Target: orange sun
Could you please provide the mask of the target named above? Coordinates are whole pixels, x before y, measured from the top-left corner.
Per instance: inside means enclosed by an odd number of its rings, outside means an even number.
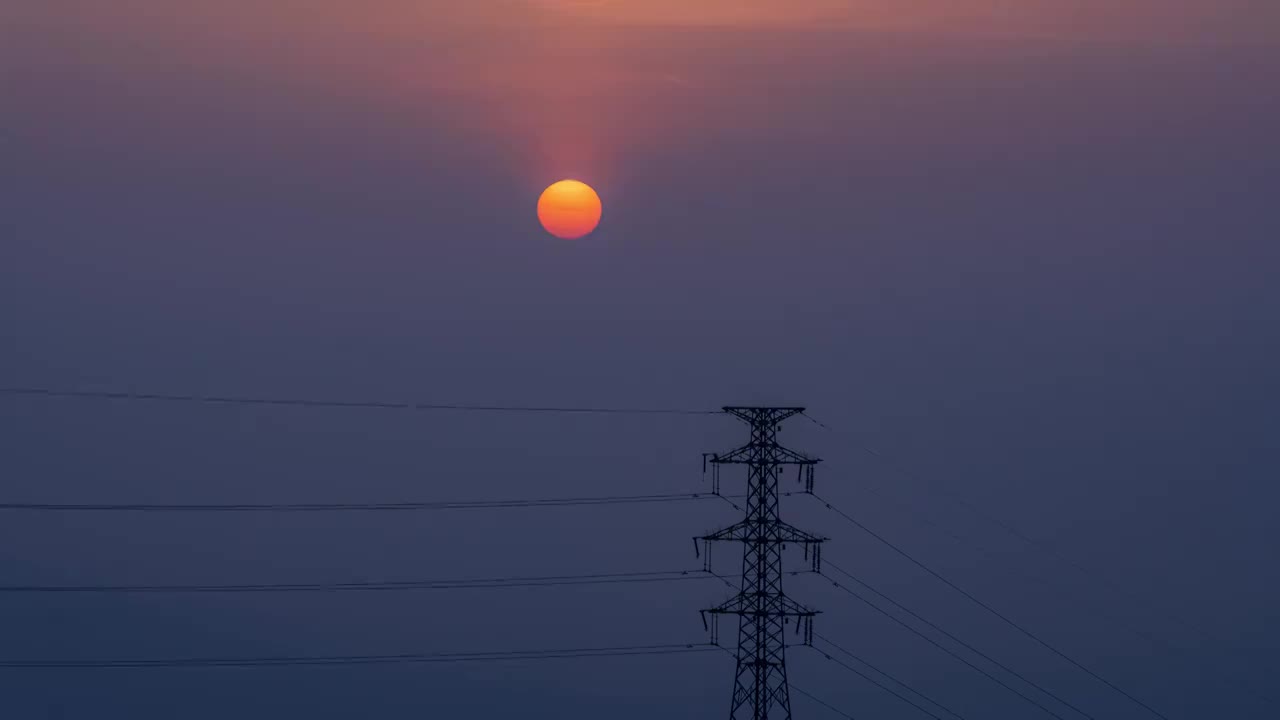
[[[542,225],[550,234],[563,239],[576,239],[588,235],[598,226],[602,213],[602,204],[596,191],[586,184],[576,180],[562,180],[551,185],[542,194],[538,201],[537,210],[538,217]]]

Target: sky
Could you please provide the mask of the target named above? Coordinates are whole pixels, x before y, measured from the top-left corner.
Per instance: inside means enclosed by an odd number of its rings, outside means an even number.
[[[783,442],[820,457],[819,494],[1171,719],[1273,717],[1280,637],[1277,506],[1280,227],[1280,6],[1268,0],[920,0],[789,0],[166,1],[20,0],[0,8],[0,386],[444,403],[710,408],[733,404],[806,405],[825,428],[798,418],[784,426]],[[0,398],[0,502],[360,502],[679,493],[706,489],[700,455],[744,442],[744,428],[726,417],[436,414]],[[699,503],[417,514],[142,516],[5,513],[0,524],[0,584],[295,582],[575,574],[698,567],[689,539],[735,520],[727,504]],[[1,660],[369,654],[703,642],[698,610],[723,600],[725,587],[703,583],[329,595],[0,595]],[[503,717],[530,710],[571,720],[716,717],[728,706],[733,661],[711,654],[532,663],[216,670],[0,670],[0,709],[19,718]],[[783,504],[789,521],[832,538],[823,555],[1099,718],[1152,717],[966,601],[807,497]],[[821,580],[795,576],[787,592],[822,611],[817,630],[969,718],[1048,717]],[[792,681],[854,717],[925,717],[805,647],[789,653]],[[592,183],[604,202],[600,229],[572,243],[543,233],[533,211],[541,189],[566,176]],[[797,719],[840,717],[796,696]]]

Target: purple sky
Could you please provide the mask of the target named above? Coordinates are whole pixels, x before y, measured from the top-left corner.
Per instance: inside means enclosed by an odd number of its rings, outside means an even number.
[[[0,8],[0,289],[0,385],[479,403],[705,407],[754,403],[806,404],[835,430],[796,426],[787,441],[823,457],[819,490],[1175,719],[1275,717],[1275,708],[1239,688],[1275,686],[1280,578],[1274,561],[1280,347],[1280,205],[1280,4],[1270,1],[1012,2],[530,2],[45,0]],[[0,501],[198,502],[421,499],[682,492],[698,482],[699,454],[735,444],[739,429],[726,420],[399,417],[6,400],[0,403]],[[700,506],[457,517],[156,520],[0,517],[0,567],[6,583],[265,581],[550,574],[688,566],[689,538],[726,521],[725,511]],[[1,658],[372,652],[568,646],[702,638],[697,613],[720,589],[659,588],[380,598],[0,597]],[[573,665],[165,674],[0,674],[0,714],[24,717],[198,718],[504,716],[531,708],[570,720],[708,717],[724,710],[732,677],[727,657]],[[799,499],[785,507],[796,523],[833,536],[826,558],[862,573],[1103,718],[1141,717],[1140,711],[998,626],[818,508]],[[1031,709],[817,583],[796,582],[793,594],[825,610],[818,626],[971,717],[1025,718]],[[592,183],[604,200],[604,223],[591,238],[567,244],[540,231],[533,210],[541,188],[567,175]],[[920,717],[856,678],[797,650],[793,679],[856,717]],[[957,495],[1091,571],[1085,576],[949,500]],[[839,716],[796,699],[799,719]],[[870,445],[894,459],[894,471],[859,450]],[[1157,651],[1133,629],[1172,645]]]

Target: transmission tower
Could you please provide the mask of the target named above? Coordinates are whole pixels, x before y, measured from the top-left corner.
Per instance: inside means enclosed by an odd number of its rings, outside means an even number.
[[[710,550],[712,541],[734,541],[743,543],[741,590],[723,604],[703,611],[704,626],[711,615],[709,627],[713,643],[719,643],[718,616],[737,615],[739,623],[735,678],[729,720],[791,720],[791,709],[785,657],[785,629],[793,623],[802,644],[812,643],[814,611],[791,599],[783,592],[783,552],[788,543],[801,545],[813,571],[820,569],[820,546],[824,539],[782,522],[779,509],[779,482],[786,466],[797,466],[797,479],[808,493],[813,489],[814,466],[821,461],[780,446],[776,440],[781,422],[802,412],[805,408],[725,407],[725,411],[750,425],[750,441],[729,453],[704,455],[704,473],[708,462],[712,470],[713,493],[720,494],[719,468],[724,465],[747,465],[747,487],[744,520],[701,538],[706,570],[711,570]]]

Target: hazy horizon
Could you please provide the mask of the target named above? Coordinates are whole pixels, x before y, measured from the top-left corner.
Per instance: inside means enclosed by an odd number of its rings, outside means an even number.
[[[757,0],[544,2],[47,0],[0,7],[0,268],[1,386],[473,404],[709,408],[730,404],[802,404],[829,427],[789,422],[784,441],[823,458],[817,491],[1173,719],[1273,717],[1275,708],[1252,692],[1275,684],[1280,580],[1274,556],[1280,345],[1280,209],[1280,5],[1274,2],[933,0],[917,3]],[[741,443],[742,427],[722,418],[390,414],[3,397],[0,502],[349,502],[675,493],[702,489],[701,455]],[[0,584],[292,582],[569,574],[696,567],[689,539],[734,518],[727,505],[692,504],[339,516],[6,515],[0,518]],[[723,586],[690,584],[317,595],[0,595],[1,660],[429,652],[701,641],[700,609],[725,597]],[[720,717],[728,707],[733,661],[714,654],[507,665],[212,670],[0,671],[0,714],[21,718],[411,717],[555,712],[567,720]],[[1144,717],[1139,708],[997,622],[812,501],[785,498],[788,519],[833,539],[823,554],[1100,718]],[[817,628],[969,717],[1023,719],[1037,710],[816,578],[794,577],[787,591],[823,611]],[[789,657],[794,683],[855,717],[912,718],[922,714],[806,649]],[[590,182],[604,202],[596,233],[572,243],[547,236],[533,212],[540,191],[565,176]],[[796,720],[840,717],[797,696]]]

